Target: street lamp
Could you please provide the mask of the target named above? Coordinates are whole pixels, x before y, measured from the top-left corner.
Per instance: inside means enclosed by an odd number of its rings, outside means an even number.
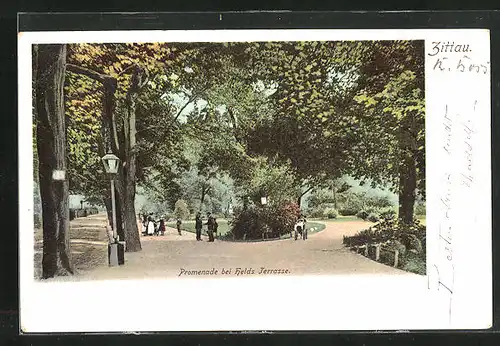
[[[102,159],[106,173],[109,175],[111,184],[111,194],[112,210],[113,244],[110,241],[108,255],[109,253],[109,262],[110,266],[115,266],[119,264],[118,255],[118,239],[116,217],[116,210],[115,193],[114,180],[117,173],[120,160],[118,157],[111,153],[109,153],[102,157]]]

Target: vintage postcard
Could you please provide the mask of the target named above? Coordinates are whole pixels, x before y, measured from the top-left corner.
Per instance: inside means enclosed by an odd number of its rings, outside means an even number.
[[[183,331],[487,329],[492,325],[490,122],[490,39],[488,29],[441,30],[260,30],[44,32],[19,32],[20,292],[20,321],[22,333]]]

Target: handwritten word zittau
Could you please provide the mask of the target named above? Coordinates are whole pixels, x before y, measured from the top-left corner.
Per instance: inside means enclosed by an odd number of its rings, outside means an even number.
[[[469,46],[469,44],[455,44],[455,42],[443,42],[439,41],[437,42],[432,42],[433,48],[432,47],[432,52],[428,53],[429,56],[434,56],[441,53],[450,53],[454,52],[461,53],[471,52],[471,50]]]

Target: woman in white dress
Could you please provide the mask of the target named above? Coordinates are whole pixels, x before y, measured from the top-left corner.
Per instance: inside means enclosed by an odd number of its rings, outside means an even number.
[[[153,221],[151,217],[150,217],[147,224],[147,235],[153,235],[155,231],[155,226]]]

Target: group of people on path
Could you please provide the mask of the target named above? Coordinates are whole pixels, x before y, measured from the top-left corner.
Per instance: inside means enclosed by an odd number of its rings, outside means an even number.
[[[294,236],[295,240],[297,240],[299,235],[301,236],[303,240],[307,240],[307,233],[306,222],[307,222],[304,215],[300,215],[299,219],[297,221],[294,226]],[[290,238],[292,238],[292,233],[290,233]]]
[[[166,227],[164,218],[160,218],[160,220],[155,220],[152,213],[148,215],[145,212],[142,216],[142,231],[141,233],[145,236],[163,236],[166,231]],[[195,224],[196,234],[196,241],[202,241],[201,236],[203,225],[207,226],[209,242],[214,242],[216,235],[217,237],[218,224],[215,217],[211,213],[207,213],[208,220],[204,224],[200,212],[198,212],[196,216]],[[176,221],[176,226],[178,234],[182,235],[181,229],[182,221],[179,217]]]
[[[198,241],[202,241],[201,236],[203,225],[207,225],[207,231],[209,239],[208,242],[214,242],[214,233],[216,237],[217,235],[218,224],[216,220],[216,219],[211,213],[207,213],[207,218],[208,218],[207,222],[203,224],[203,221],[201,217],[201,213],[199,211],[196,216],[195,222],[196,236],[196,240]]]
[[[196,240],[201,241],[202,230],[204,225],[207,225],[208,242],[214,242],[218,229],[218,224],[215,217],[209,211],[207,214],[207,220],[204,224],[200,212],[197,212],[195,220]],[[154,220],[152,212],[150,215],[144,214],[142,216],[142,234],[146,236],[163,236],[166,231],[165,221],[163,217],[158,221]],[[305,216],[301,215],[295,224],[293,232],[295,240],[297,240],[299,235],[305,240],[307,239],[306,221]],[[181,229],[182,221],[179,217],[176,222],[177,234],[182,235]],[[290,232],[290,238],[293,238],[292,232]]]
[[[159,221],[154,219],[152,213],[148,215],[143,213],[142,220],[142,234],[146,236],[163,236],[166,231],[165,221],[162,217]],[[182,220],[179,218],[176,223],[178,234],[182,236],[181,230]]]

